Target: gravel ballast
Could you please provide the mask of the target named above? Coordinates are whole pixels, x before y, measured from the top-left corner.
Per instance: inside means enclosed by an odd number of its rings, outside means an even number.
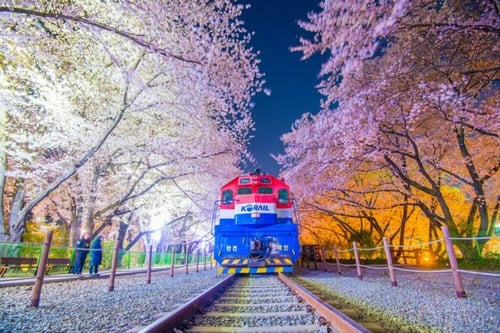
[[[335,273],[316,270],[302,270],[300,275],[302,279],[319,285],[337,295],[363,307],[369,311],[376,312],[389,319],[386,324],[388,331],[403,332],[489,332],[500,332],[500,274],[493,272],[484,274],[462,273],[461,279],[467,297],[458,299],[451,271],[434,272],[396,271],[397,286],[392,286],[387,270],[363,269],[362,280],[358,279],[356,270],[351,268],[340,275]]]
[[[109,280],[105,278],[90,279],[84,278],[66,282],[44,284],[38,309],[29,306],[33,286],[0,287],[0,332],[130,332],[152,323],[161,315],[171,311],[216,283],[223,279],[214,269],[186,275],[180,273],[171,278],[168,272],[153,272],[151,284],[147,284],[145,274],[116,277],[113,293],[108,291]],[[500,322],[500,274],[485,275],[461,274],[467,298],[457,298],[450,273],[429,273],[397,272],[398,287],[392,287],[386,271],[367,272],[360,281],[356,276],[355,271],[338,274],[316,270],[301,270],[301,277],[330,289],[335,293],[399,320],[403,330],[409,326],[405,323],[415,322],[426,329],[413,330],[417,332],[499,332]]]

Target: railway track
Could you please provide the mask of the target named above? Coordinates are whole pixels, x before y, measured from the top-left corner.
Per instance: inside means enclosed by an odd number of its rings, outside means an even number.
[[[337,310],[326,304],[285,276],[280,275],[247,275],[241,276],[231,275],[214,287],[143,329],[139,332],[145,333],[160,332],[370,332],[368,330]]]

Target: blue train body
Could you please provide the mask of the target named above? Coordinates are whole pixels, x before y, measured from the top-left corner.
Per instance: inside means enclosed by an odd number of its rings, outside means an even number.
[[[214,229],[214,259],[220,264],[219,273],[245,273],[250,274],[261,273],[292,272],[294,264],[300,256],[300,248],[298,238],[299,231],[294,203],[292,199],[289,187],[286,183],[270,175],[263,174],[259,173],[238,176],[220,188],[220,198],[216,203],[214,213],[215,224]]]

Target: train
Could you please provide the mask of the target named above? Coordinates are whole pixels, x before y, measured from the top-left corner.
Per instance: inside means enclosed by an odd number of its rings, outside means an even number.
[[[297,208],[288,184],[283,180],[256,170],[256,172],[237,176],[221,187],[218,200],[214,203],[214,212],[212,221],[214,241],[214,259],[218,264],[218,274],[261,274],[282,272],[288,273],[293,271],[293,267],[300,256],[299,233],[300,229]]]

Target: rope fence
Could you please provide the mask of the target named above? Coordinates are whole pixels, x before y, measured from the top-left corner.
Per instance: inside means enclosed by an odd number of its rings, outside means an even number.
[[[104,253],[108,249],[101,249],[95,250],[88,248],[73,248],[52,246],[53,231],[49,230],[46,234],[43,244],[9,243],[4,242],[0,244],[0,260],[2,260],[0,279],[12,266],[5,265],[4,261],[11,263],[16,262],[16,267],[30,274],[34,271],[35,281],[33,286],[30,307],[38,307],[40,302],[41,294],[45,276],[49,272],[50,259],[56,259],[54,255],[60,256],[56,258],[64,262],[63,266],[67,273],[73,273],[74,264],[74,255],[76,250],[82,250],[87,253],[82,259],[84,263],[88,253],[92,251],[102,251],[104,260]],[[206,271],[207,258],[212,269],[212,255],[207,253],[206,249],[188,252],[188,243],[184,241],[179,248],[182,249],[179,253],[176,249],[178,244],[171,244],[172,251],[169,256],[165,253],[154,253],[151,245],[144,251],[139,251],[133,252],[120,249],[119,244],[116,240],[109,260],[103,262],[103,267],[108,268],[110,266],[108,291],[113,293],[118,267],[128,267],[129,271],[134,265],[136,269],[146,267],[146,283],[151,284],[151,274],[155,255],[161,255],[159,256],[170,257],[170,276],[173,277],[174,267],[180,265],[175,256],[181,257],[182,259],[180,264],[185,266],[185,273],[189,275],[188,266],[194,264],[198,273],[201,260]],[[157,265],[159,266],[165,265],[166,261]],[[82,274],[79,270],[78,274]]]
[[[335,258],[335,266],[337,274],[342,274],[342,267],[355,267],[358,279],[363,279],[362,268],[376,270],[388,270],[391,284],[393,286],[397,286],[396,271],[416,273],[451,273],[452,276],[456,294],[458,298],[465,298],[466,294],[463,285],[461,274],[473,274],[500,278],[500,274],[497,273],[483,272],[459,269],[455,252],[452,241],[475,240],[488,240],[492,237],[478,237],[460,238],[450,237],[448,227],[442,226],[443,238],[426,243],[421,243],[420,246],[435,244],[443,242],[445,244],[448,261],[449,269],[435,270],[437,269],[415,269],[399,267],[393,264],[393,256],[394,250],[406,247],[399,245],[389,245],[387,239],[383,238],[383,246],[368,248],[358,248],[357,242],[353,242],[353,247],[348,249],[338,249],[335,244],[333,250]],[[383,251],[386,262],[386,264],[374,265],[362,265],[360,259],[360,253],[369,251]],[[340,263],[340,253],[354,254],[355,264],[344,264]],[[327,271],[327,265],[325,253],[325,248],[320,248],[321,253],[320,257],[322,261],[323,270]],[[416,252],[413,252],[417,261]],[[315,259],[315,270],[317,268]]]
[[[114,243],[108,242],[107,246],[100,249],[70,247],[66,246],[52,244],[48,250],[49,266],[50,264],[50,259],[65,259],[64,264],[60,264],[52,267],[48,273],[72,273],[74,262],[75,252],[78,250],[83,250],[88,253],[83,270],[87,271],[89,267],[91,253],[97,251],[102,252],[102,262],[99,266],[100,270],[106,271],[112,269],[113,259],[116,255],[116,268],[122,270],[146,269],[149,265],[154,268],[166,268],[183,266],[187,264],[192,265],[200,264],[204,267],[212,261],[211,253],[205,249],[196,249],[186,254],[186,248],[189,244],[182,243],[178,244],[169,244],[169,250],[162,252],[147,248],[143,251],[137,251],[120,249],[116,249]],[[4,276],[14,277],[33,276],[33,273],[37,271],[42,254],[43,244],[26,242],[22,243],[4,242],[0,242],[0,269],[3,268],[3,274],[0,274],[0,278]],[[25,260],[19,260],[15,266],[9,267],[4,261],[8,262],[12,259],[27,259]]]

